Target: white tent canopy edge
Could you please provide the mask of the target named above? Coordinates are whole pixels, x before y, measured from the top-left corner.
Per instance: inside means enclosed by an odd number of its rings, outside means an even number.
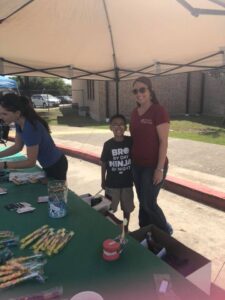
[[[154,0],[68,0],[64,1],[56,0],[13,0],[9,1],[0,0],[0,75],[55,76],[71,79],[79,78],[101,80],[122,80],[135,78],[141,74],[149,76],[167,75],[182,72],[223,68],[225,64],[224,52],[225,46],[225,16],[211,15],[202,15],[196,18],[193,13],[198,9],[198,13],[205,12],[205,8],[194,8],[185,0],[166,0],[162,1]],[[208,1],[208,11],[216,12],[215,5],[225,6],[224,0],[199,0],[198,4],[204,6]]]

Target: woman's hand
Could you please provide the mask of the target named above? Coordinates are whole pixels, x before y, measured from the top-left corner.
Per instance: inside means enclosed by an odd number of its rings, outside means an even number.
[[[161,169],[155,169],[153,179],[153,184],[156,185],[160,183],[163,179],[163,170]]]

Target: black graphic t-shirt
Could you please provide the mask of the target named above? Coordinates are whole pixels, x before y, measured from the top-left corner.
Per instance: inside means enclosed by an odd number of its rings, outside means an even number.
[[[106,179],[106,187],[111,188],[124,188],[133,186],[132,172],[131,167],[132,169],[131,160],[131,150],[132,140],[130,136],[124,136],[124,140],[119,142],[114,140],[114,138],[109,140],[104,143],[103,150],[101,156],[101,161],[106,163],[106,168],[107,172]]]

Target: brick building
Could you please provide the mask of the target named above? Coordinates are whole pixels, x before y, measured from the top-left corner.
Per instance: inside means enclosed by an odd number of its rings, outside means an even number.
[[[225,116],[225,77],[215,77],[206,72],[192,72],[159,77],[153,77],[151,80],[158,99],[166,108],[169,112],[171,116],[175,115],[194,114],[200,114],[218,116]],[[112,115],[117,111],[115,82],[109,81],[73,80],[72,87],[73,98],[78,104],[80,113],[84,116],[87,111],[93,119],[100,121],[104,120]],[[132,88],[132,81],[128,80],[119,82],[119,112],[129,117],[131,112],[135,105],[135,98],[131,92]]]

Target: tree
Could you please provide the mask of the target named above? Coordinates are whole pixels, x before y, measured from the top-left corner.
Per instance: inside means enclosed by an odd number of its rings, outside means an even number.
[[[60,95],[71,95],[72,91],[71,85],[67,84],[60,78],[52,78],[34,77],[20,76],[16,76],[12,78],[17,81],[19,89],[21,94],[29,97],[33,94],[45,93],[46,94],[51,94],[55,96]]]

